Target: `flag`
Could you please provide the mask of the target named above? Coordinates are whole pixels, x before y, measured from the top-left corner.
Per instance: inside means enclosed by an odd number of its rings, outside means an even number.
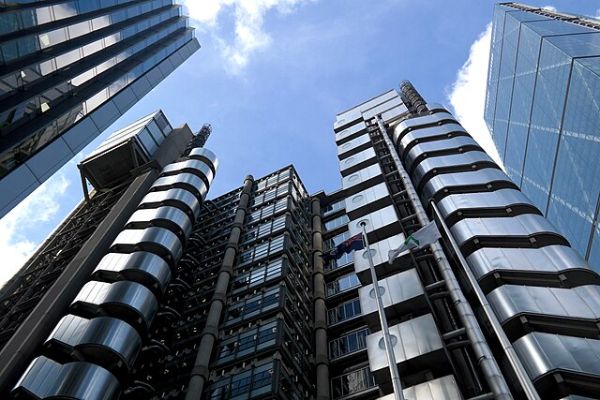
[[[364,242],[363,238],[362,233],[356,235],[349,238],[335,247],[324,253],[321,256],[325,262],[335,259],[339,259],[343,254],[349,253],[354,250],[359,250],[364,248]]]
[[[441,235],[434,221],[431,221],[413,234],[407,237],[401,246],[388,252],[389,263],[392,264],[394,260],[402,255],[410,249],[420,249],[435,242]]]

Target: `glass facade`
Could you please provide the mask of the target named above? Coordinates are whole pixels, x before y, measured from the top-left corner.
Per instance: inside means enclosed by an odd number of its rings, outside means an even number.
[[[139,100],[200,47],[186,18],[173,0],[122,1],[113,0],[54,1],[49,6],[42,2],[25,1],[7,2],[0,12],[0,217],[9,211]]]
[[[510,177],[594,268],[600,268],[600,257],[597,230],[600,188],[600,168],[597,159],[600,154],[600,135],[597,128],[600,124],[600,23],[561,15],[515,5],[499,5],[495,7],[485,110],[485,119]]]

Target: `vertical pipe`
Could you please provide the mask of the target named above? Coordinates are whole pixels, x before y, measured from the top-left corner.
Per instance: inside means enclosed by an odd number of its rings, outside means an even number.
[[[233,268],[238,249],[239,241],[247,211],[254,181],[253,177],[249,175],[245,179],[243,188],[233,225],[226,247],[221,268],[218,277],[206,322],[205,327],[202,333],[197,355],[191,372],[191,376],[185,398],[187,400],[198,400],[200,399],[209,375],[209,367],[211,357],[218,334],[219,325],[223,309],[226,302],[226,297],[230,279],[233,272]]]
[[[317,400],[326,400],[330,399],[329,390],[329,373],[327,345],[327,332],[324,271],[322,255],[323,249],[321,210],[319,198],[313,198],[311,206],[312,220],[313,276],[313,286],[315,346],[316,382]]]
[[[375,270],[370,247],[368,240],[366,228],[366,222],[362,221],[360,225],[362,229],[363,237],[368,257],[369,268],[372,280],[374,293],[376,298],[379,318],[383,336],[387,360],[392,382],[394,398],[396,400],[404,400],[404,399],[400,377],[391,339],[385,311],[381,297],[380,288]]]
[[[474,352],[478,360],[485,378],[496,399],[501,400],[513,399],[509,388],[485,338],[473,311],[470,305],[467,301],[455,275],[438,241],[429,246],[440,269],[441,274],[446,283],[451,298],[466,330]],[[379,114],[376,119],[379,129],[391,155],[407,193],[415,210],[419,222],[423,227],[430,222],[409,176],[402,164]]]

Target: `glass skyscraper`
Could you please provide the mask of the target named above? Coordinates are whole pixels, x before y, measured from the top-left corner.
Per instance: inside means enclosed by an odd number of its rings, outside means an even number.
[[[600,206],[600,53],[600,22],[591,18],[555,12],[513,3],[504,3],[495,7],[485,110],[485,119],[509,175],[521,189],[595,269],[600,267],[600,231],[598,227],[598,217]]]
[[[187,20],[173,0],[156,0],[136,1],[126,0],[16,1],[0,0],[0,217],[8,212],[153,88],[200,47]]]

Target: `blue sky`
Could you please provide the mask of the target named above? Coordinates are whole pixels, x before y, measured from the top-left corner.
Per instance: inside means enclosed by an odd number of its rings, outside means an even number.
[[[479,0],[186,0],[202,48],[84,150],[78,159],[69,163],[25,201],[0,221],[0,247],[4,260],[0,276],[0,284],[11,276],[82,197],[76,163],[108,135],[160,107],[174,126],[186,123],[197,130],[206,122],[213,124],[213,134],[207,146],[219,156],[221,165],[208,198],[222,194],[242,184],[244,176],[250,173],[257,177],[289,164],[295,165],[309,192],[337,190],[340,184],[332,127],[335,114],[397,85],[401,79],[409,79],[428,101],[441,103],[451,107],[466,128],[493,152],[482,117],[493,1]],[[528,1],[535,6],[553,6],[559,10],[598,16],[600,4],[597,0]]]

